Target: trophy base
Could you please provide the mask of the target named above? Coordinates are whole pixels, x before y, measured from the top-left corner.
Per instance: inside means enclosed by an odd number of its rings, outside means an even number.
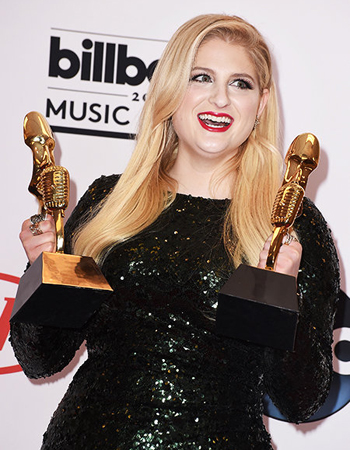
[[[107,296],[111,295],[112,289],[104,277],[94,260],[90,257],[44,252],[32,265],[21,278],[18,288],[10,322],[19,322],[63,328],[81,328],[96,311]]]
[[[216,320],[216,331],[218,335],[244,340],[264,346],[286,350],[293,350],[299,314],[298,302],[296,289],[296,282],[295,277],[245,265],[240,265],[220,291],[219,296]]]

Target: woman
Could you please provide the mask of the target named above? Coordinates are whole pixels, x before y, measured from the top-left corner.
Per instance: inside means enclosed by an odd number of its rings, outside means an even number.
[[[80,331],[12,324],[11,339],[18,359],[28,377],[48,377],[66,366],[85,338],[87,342],[88,359],[79,370],[53,417],[44,438],[43,449],[250,449],[271,449],[270,437],[262,424],[263,398],[266,391],[289,420],[298,422],[306,419],[319,408],[327,395],[332,371],[331,343],[334,307],[339,287],[337,256],[326,222],[310,200],[305,199],[301,217],[296,220],[294,230],[299,239],[281,247],[275,270],[297,277],[300,303],[300,318],[294,352],[276,350],[215,335],[215,312],[218,291],[241,261],[264,268],[271,233],[270,212],[281,178],[281,159],[275,147],[277,132],[277,110],[269,50],[257,30],[240,18],[222,15],[205,15],[193,19],[183,25],[171,39],[154,73],[142,115],[136,148],[128,166],[121,177],[114,175],[96,180],[80,201],[66,225],[66,251],[95,257],[114,290],[114,295]],[[30,221],[24,221],[21,238],[30,263],[42,252],[54,249],[54,225],[50,216],[40,226],[43,234],[33,236],[29,229]]]

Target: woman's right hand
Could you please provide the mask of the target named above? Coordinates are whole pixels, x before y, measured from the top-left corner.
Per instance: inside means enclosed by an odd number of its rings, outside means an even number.
[[[54,252],[56,249],[56,236],[55,223],[53,217],[47,213],[46,219],[38,223],[39,229],[43,232],[34,236],[30,228],[32,224],[30,219],[26,220],[23,222],[21,231],[19,236],[29,261],[31,265],[43,251],[50,252]]]

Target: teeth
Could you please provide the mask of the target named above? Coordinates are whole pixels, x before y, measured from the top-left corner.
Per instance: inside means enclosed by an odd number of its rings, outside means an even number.
[[[199,114],[199,118],[202,120],[209,120],[213,122],[220,123],[230,124],[232,120],[228,117],[226,116],[222,116],[220,117],[209,114]]]

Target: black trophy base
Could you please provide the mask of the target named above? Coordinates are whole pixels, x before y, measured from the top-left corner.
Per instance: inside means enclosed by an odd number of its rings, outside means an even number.
[[[240,265],[221,290],[219,294],[216,322],[216,331],[218,335],[240,339],[264,346],[286,350],[293,350],[299,313],[298,301],[296,291],[296,282],[295,277],[245,265]]]
[[[111,288],[93,259],[89,257],[44,252],[23,275],[20,280],[10,321],[63,328],[81,328],[96,311],[107,296],[111,295]]]

